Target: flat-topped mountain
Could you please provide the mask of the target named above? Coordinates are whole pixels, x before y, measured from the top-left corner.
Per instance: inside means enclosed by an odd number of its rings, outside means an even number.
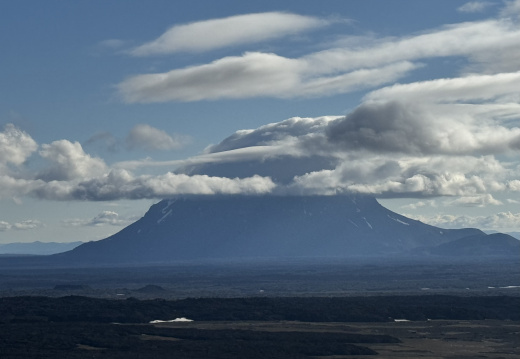
[[[448,244],[461,239],[477,238],[476,246],[494,238],[477,229],[442,229],[402,216],[381,206],[374,197],[367,196],[229,196],[187,196],[164,200],[152,206],[142,218],[119,232],[103,240],[86,243],[70,251],[54,256],[65,260],[96,263],[143,263],[201,259],[246,258],[291,258],[420,255],[442,254]],[[508,240],[509,245],[520,249],[520,241],[512,242]]]

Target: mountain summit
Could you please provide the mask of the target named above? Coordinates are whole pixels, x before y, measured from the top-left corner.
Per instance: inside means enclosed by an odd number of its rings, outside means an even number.
[[[96,263],[145,263],[200,259],[246,258],[345,257],[358,256],[390,256],[414,253],[418,255],[434,253],[437,248],[464,238],[485,238],[486,234],[477,229],[443,229],[425,224],[390,211],[379,204],[375,198],[368,196],[238,196],[187,196],[164,200],[152,206],[142,218],[119,232],[103,240],[85,243],[71,251],[57,255],[63,259]]]

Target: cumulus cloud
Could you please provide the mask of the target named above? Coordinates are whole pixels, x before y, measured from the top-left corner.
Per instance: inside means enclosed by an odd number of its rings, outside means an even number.
[[[329,140],[350,149],[364,149],[376,152],[398,152],[412,154],[479,154],[498,153],[519,149],[520,139],[520,127],[511,128],[501,125],[489,117],[471,116],[470,110],[465,113],[454,106],[431,106],[417,105],[413,102],[404,102],[390,101],[380,103],[368,102],[363,104],[343,119],[336,122],[329,127],[327,132]]]
[[[43,199],[58,200],[78,200],[101,201],[124,199],[165,198],[181,194],[203,194],[207,195],[222,194],[263,194],[271,192],[275,186],[270,178],[255,176],[241,179],[237,178],[215,177],[204,175],[190,175],[168,173],[156,176],[135,176],[124,170],[112,170],[106,175],[96,178],[83,181],[58,181],[34,183],[29,193],[32,196]]]
[[[16,230],[30,230],[40,228],[44,226],[43,223],[37,220],[26,220],[21,222],[17,222],[12,225],[12,228]]]
[[[184,146],[188,139],[186,136],[174,135],[173,137],[169,135],[164,131],[158,129],[146,124],[139,124],[132,128],[126,139],[126,144],[129,149],[159,150],[171,150],[178,149]]]
[[[518,71],[517,60],[520,56],[520,29],[507,17],[450,25],[414,35],[400,38],[369,38],[362,42],[311,53],[298,58],[290,58],[275,53],[247,52],[240,56],[227,56],[206,64],[174,69],[168,72],[136,75],[120,83],[117,87],[123,100],[130,103],[150,103],[154,102],[211,100],[229,98],[271,97],[282,98],[321,96],[348,92],[381,85],[401,78],[422,65],[417,62],[423,59],[460,56],[468,59],[468,66],[461,71],[477,71],[491,74]]]
[[[451,206],[452,205],[467,207],[484,207],[488,205],[499,205],[504,204],[500,201],[495,199],[492,195],[488,193],[489,194],[483,194],[475,196],[463,197],[458,198],[450,202]]]
[[[77,178],[89,178],[99,176],[107,171],[107,167],[102,159],[90,156],[89,154],[85,153],[80,143],[76,142],[71,142],[67,140],[60,140],[47,144],[43,144],[39,153],[41,157],[49,161],[51,165],[40,173],[39,177],[47,181],[58,180],[69,180]]]
[[[91,219],[71,219],[63,220],[62,223],[66,226],[93,226],[98,227],[108,225],[117,226],[121,226],[126,225],[131,223],[131,221],[120,218],[118,213],[113,211],[103,211]]]
[[[268,12],[252,14],[238,15],[225,18],[208,20],[173,26],[158,38],[152,41],[139,46],[132,50],[131,54],[135,56],[146,56],[179,52],[199,52],[243,44],[249,44],[298,33],[307,30],[327,25],[328,21],[312,17],[280,12]]]
[[[430,216],[418,216],[414,214],[406,214],[407,217],[416,219],[428,224],[445,228],[462,228],[475,227],[487,230],[501,229],[507,231],[517,231],[520,226],[520,213],[514,213],[507,211],[509,212],[501,212],[486,216],[473,216],[463,215],[441,214]]]
[[[17,128],[12,124],[7,124],[2,132],[0,132],[0,165],[5,165],[10,163],[18,166],[24,163],[31,154],[37,150],[38,146],[36,142],[32,138],[32,137],[23,131]]]
[[[28,219],[30,220],[25,220],[20,222],[12,223],[12,224],[8,222],[4,221],[0,221],[0,231],[17,230],[30,230],[37,229],[43,227],[44,227],[44,225],[41,221],[32,219]]]
[[[386,197],[419,197],[456,196],[471,196],[489,191],[504,190],[506,186],[498,179],[507,172],[495,158],[490,156],[477,158],[469,157],[403,157],[398,159],[393,156],[361,156],[344,159],[335,169],[318,171],[295,177],[291,190],[295,192],[322,194],[330,194],[350,192],[369,194]]]
[[[12,228],[11,224],[8,222],[4,221],[0,221],[0,231],[6,231]]]
[[[160,175],[135,175],[127,170],[109,167],[101,158],[93,157],[86,153],[78,142],[71,142],[67,140],[60,140],[47,144],[42,144],[38,155],[47,161],[44,169],[31,171],[26,168],[18,168],[16,172],[4,166],[0,166],[0,198],[17,198],[25,196],[51,200],[87,200],[98,201],[124,199],[160,198],[183,194],[262,194],[271,192],[276,186],[270,177],[252,176],[245,178],[234,178],[227,176],[190,175],[170,172]],[[6,152],[14,154],[3,162],[16,164],[20,167],[30,154],[36,150],[38,146],[31,137],[13,126],[7,126],[2,138],[2,145]],[[37,220],[14,224],[2,223],[2,229],[14,228],[16,229],[35,228],[38,224]],[[112,213],[107,212],[92,220],[92,224],[117,221]],[[165,135],[156,129],[147,127],[143,129],[155,135]],[[163,136],[166,144],[161,144],[162,147],[171,145],[167,137]]]

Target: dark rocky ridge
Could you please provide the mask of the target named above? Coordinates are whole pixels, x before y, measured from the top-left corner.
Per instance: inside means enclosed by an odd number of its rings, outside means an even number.
[[[53,256],[58,260],[95,263],[146,263],[201,259],[246,258],[273,258],[379,256],[420,255],[442,254],[444,246],[466,237],[479,238],[475,245],[484,246],[494,238],[477,229],[442,229],[402,216],[383,207],[371,196],[185,196],[162,201],[152,206],[143,218],[110,237],[100,241],[86,243],[71,251]],[[510,248],[490,253],[513,255],[520,253],[520,242],[508,240]],[[470,239],[460,242],[465,245]],[[460,254],[472,253],[466,250]],[[483,251],[472,251],[477,254]]]

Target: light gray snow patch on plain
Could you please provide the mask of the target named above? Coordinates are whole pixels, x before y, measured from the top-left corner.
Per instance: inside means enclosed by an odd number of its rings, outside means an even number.
[[[184,317],[180,317],[172,320],[153,320],[148,323],[152,324],[163,323],[182,322],[193,322],[193,320],[192,319],[188,319]]]

